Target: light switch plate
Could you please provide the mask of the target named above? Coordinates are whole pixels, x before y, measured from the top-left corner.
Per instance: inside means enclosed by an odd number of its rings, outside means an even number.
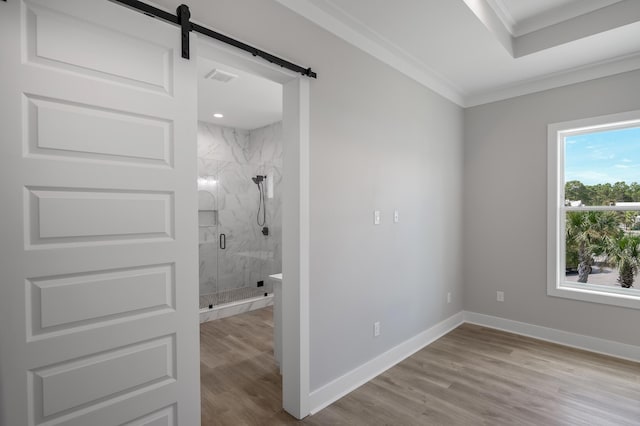
[[[374,213],[374,225],[379,225],[381,222],[381,217],[380,212],[379,210],[375,210]]]
[[[396,210],[394,212],[394,223],[398,223],[399,221],[399,212],[400,211]]]

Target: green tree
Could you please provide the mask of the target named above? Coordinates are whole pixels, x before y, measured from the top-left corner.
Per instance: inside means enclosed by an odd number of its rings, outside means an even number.
[[[640,236],[627,234],[614,238],[609,238],[606,250],[609,261],[617,267],[619,274],[617,281],[623,288],[628,288],[633,286],[634,278],[637,273],[640,266]]]
[[[565,199],[575,201],[580,200],[586,205],[591,205],[591,201],[588,188],[580,181],[575,180],[573,181],[566,182],[565,187]]]
[[[593,264],[593,257],[604,254],[609,240],[615,240],[622,232],[618,226],[619,221],[615,212],[609,211],[593,211],[581,212],[573,211],[566,214],[566,246],[567,250],[566,259],[577,258],[578,265],[578,282],[586,283]]]
[[[612,187],[610,183],[606,183],[604,184],[600,184],[594,185],[589,187],[593,193],[593,205],[609,205],[610,203],[615,201],[615,196],[614,198]]]
[[[565,183],[565,198],[573,201],[582,200],[583,204],[593,206],[609,205],[616,202],[640,202],[640,184],[633,182],[630,185],[623,181],[617,182],[614,184],[606,183],[591,185],[585,185],[576,179]]]
[[[631,201],[637,202],[640,201],[640,185],[636,182],[634,182],[629,185],[629,192],[631,197]]]
[[[629,193],[629,188],[625,182],[616,182],[612,188],[614,200],[618,202],[627,202],[631,201],[631,197]]]

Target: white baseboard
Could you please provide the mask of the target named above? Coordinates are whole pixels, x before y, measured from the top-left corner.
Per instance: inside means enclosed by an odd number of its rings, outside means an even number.
[[[467,311],[462,311],[446,319],[423,332],[409,339],[384,353],[314,391],[309,394],[310,415],[316,413],[431,343],[454,329],[465,322],[505,331],[567,346],[637,362],[640,362],[640,347],[569,332]]]
[[[464,311],[464,322],[501,330],[559,344],[637,362],[640,362],[640,346],[636,346],[593,337],[555,329],[530,324],[477,313]]]
[[[309,398],[310,413],[314,414],[372,379],[454,329],[464,322],[464,312],[459,312],[415,336],[405,341],[384,353],[314,391],[310,393]]]

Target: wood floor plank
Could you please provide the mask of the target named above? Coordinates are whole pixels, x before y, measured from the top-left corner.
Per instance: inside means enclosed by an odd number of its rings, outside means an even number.
[[[273,320],[272,307],[201,324],[201,380],[203,425],[261,425],[346,425],[350,426],[407,425],[621,425],[640,426],[640,364],[470,324],[464,324],[318,413],[301,421],[296,420],[281,409],[281,379],[273,357]]]

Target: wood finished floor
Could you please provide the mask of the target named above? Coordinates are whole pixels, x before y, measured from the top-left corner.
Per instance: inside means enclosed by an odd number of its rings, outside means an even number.
[[[201,361],[202,425],[368,425],[640,425],[640,364],[595,354],[470,324],[463,325],[313,416],[298,422],[281,409],[281,380],[272,353],[273,320],[271,307],[244,314],[201,324]]]

